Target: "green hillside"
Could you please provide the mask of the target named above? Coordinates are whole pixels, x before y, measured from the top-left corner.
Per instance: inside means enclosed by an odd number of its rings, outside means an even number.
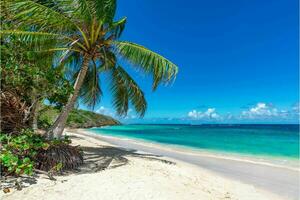
[[[83,128],[98,127],[108,125],[116,125],[120,124],[120,122],[109,116],[104,115],[84,110],[75,109],[69,114],[67,122],[67,127],[72,128]],[[44,106],[44,108],[40,111],[38,119],[38,124],[39,128],[43,129],[47,129],[54,121],[59,112],[59,110],[54,108],[55,107],[48,106]]]

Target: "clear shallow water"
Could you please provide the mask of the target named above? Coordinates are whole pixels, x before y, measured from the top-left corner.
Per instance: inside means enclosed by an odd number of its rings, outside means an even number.
[[[175,145],[203,150],[220,151],[218,152],[244,154],[260,156],[269,156],[290,158],[295,159],[299,159],[299,125],[122,125],[120,126],[114,126],[89,129],[94,132],[103,135],[145,140],[160,143]]]

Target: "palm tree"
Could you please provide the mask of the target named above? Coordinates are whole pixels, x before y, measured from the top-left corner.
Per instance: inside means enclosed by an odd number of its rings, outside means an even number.
[[[119,40],[126,23],[126,18],[116,21],[114,19],[116,8],[116,0],[1,0],[2,9],[6,20],[14,21],[18,28],[14,30],[1,30],[1,35],[14,35],[18,36],[25,42],[35,43],[41,47],[40,51],[59,51],[61,56],[60,63],[67,65],[76,63],[80,66],[75,72],[76,78],[74,82],[74,90],[67,103],[51,128],[48,132],[48,137],[53,137],[60,138],[64,129],[68,114],[73,108],[76,101],[79,96],[83,97],[85,103],[92,105],[98,102],[102,94],[99,83],[99,74],[103,72],[109,72],[111,80],[111,90],[113,94],[113,104],[116,110],[119,115],[126,115],[130,102],[140,116],[144,115],[147,105],[143,93],[137,84],[117,61],[121,58],[125,59],[140,71],[152,75],[153,79],[152,89],[155,90],[160,83],[169,83],[174,79],[178,71],[177,66],[170,61],[158,54],[140,45],[130,42]],[[45,43],[50,41],[56,41],[56,47],[49,49],[43,49]]]

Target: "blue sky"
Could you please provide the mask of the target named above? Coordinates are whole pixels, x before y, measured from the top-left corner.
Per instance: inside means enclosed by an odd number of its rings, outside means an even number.
[[[144,91],[148,102],[148,108],[144,119],[137,119],[134,111],[130,110],[127,118],[121,120],[130,123],[140,122],[151,123],[260,123],[296,123],[299,116],[299,89],[298,48],[299,42],[298,33],[298,0],[254,0],[250,1],[242,0],[214,0],[210,1],[190,0],[181,1],[177,0],[152,1],[130,0],[122,1],[118,0],[117,18],[127,16],[127,25],[121,39],[138,43],[161,54],[171,60],[179,66],[179,71],[176,81],[170,86],[160,86],[156,92],[151,93],[151,78],[142,76],[126,66]],[[104,84],[104,95],[102,100],[95,110],[102,113],[115,115],[111,103],[110,93]],[[86,109],[82,104],[80,107]]]

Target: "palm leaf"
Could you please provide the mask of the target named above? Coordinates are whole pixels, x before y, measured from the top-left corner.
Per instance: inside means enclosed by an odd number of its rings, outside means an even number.
[[[114,53],[108,50],[105,49],[104,48],[100,57],[100,59],[102,63],[102,67],[100,69],[101,71],[105,70],[106,71],[111,69],[115,67],[117,63],[117,58]]]
[[[61,69],[61,70],[65,72],[65,75],[67,79],[75,81],[79,71],[82,64],[82,58],[78,52],[72,52],[72,51],[65,54],[65,52],[58,52],[61,53],[57,55],[56,58],[55,63],[57,63],[57,65],[56,67]]]
[[[118,114],[122,116],[127,114],[129,101],[131,103],[136,111],[141,117],[144,116],[147,106],[146,100],[144,96],[144,94],[140,88],[137,84],[123,68],[119,66],[120,67],[113,68],[112,71],[112,75],[111,79],[112,79],[111,89],[113,96],[113,104],[116,109]]]
[[[91,66],[90,67],[88,71],[82,86],[81,91],[80,89],[81,94],[81,98],[85,104],[94,109],[94,106],[101,100],[102,92],[100,85],[100,74],[98,73],[96,64],[93,60],[93,65]]]
[[[145,112],[147,108],[147,103],[143,92],[138,85],[124,69],[120,66],[116,68],[116,69],[122,78],[122,79],[127,87],[127,89],[129,96],[130,101],[137,113],[139,113],[141,117],[144,116]]]
[[[7,39],[8,41],[10,37],[13,37],[23,43],[29,45],[27,50],[28,51],[32,50],[34,47],[35,51],[47,51],[52,48],[54,47],[53,43],[57,43],[58,40],[62,43],[60,44],[66,43],[68,42],[68,38],[63,37],[59,34],[49,33],[45,32],[31,31],[9,30],[1,30],[0,33],[0,38]],[[32,48],[29,48],[29,47],[33,47]],[[51,44],[51,46],[48,45]]]
[[[112,101],[113,105],[115,108],[117,113],[121,116],[125,116],[127,113],[129,106],[129,96],[126,84],[123,80],[118,70],[113,69],[115,70],[111,70],[111,87],[110,87],[112,94]]]
[[[111,29],[111,33],[112,31],[113,33],[115,37],[115,38],[119,38],[120,37],[122,33],[125,28],[125,26],[127,18],[125,17],[120,20],[113,23],[110,29]]]
[[[78,10],[81,12],[77,13],[84,17],[85,21],[86,22],[90,23],[93,17],[93,12],[88,1],[89,0],[75,0],[75,1],[78,5]]]
[[[30,36],[34,36],[46,38],[56,38],[56,39],[64,37],[65,36],[63,36],[59,34],[51,33],[47,32],[31,31],[14,30],[0,30],[0,35],[17,35]]]
[[[98,20],[102,20],[104,22],[108,23],[112,23],[113,19],[115,15],[116,9],[116,0],[90,0],[88,1],[91,6],[95,11],[94,15],[96,16]]]
[[[77,26],[75,22],[71,20],[71,18],[66,15],[66,12],[72,10],[72,8],[67,9],[68,5],[70,5],[70,1],[64,2],[63,6],[66,10],[64,14],[62,9],[59,9],[59,7],[62,7],[60,3],[64,1],[59,1],[55,4],[50,1],[25,0],[0,0],[4,5],[5,10],[9,13],[9,18],[19,25],[17,26],[22,26],[26,27],[35,25],[41,30],[49,30],[52,32],[58,32],[76,30]]]
[[[171,81],[175,78],[178,71],[178,67],[170,61],[158,54],[140,45],[134,43],[122,41],[116,41],[114,42],[116,49],[117,53],[118,53],[124,58],[147,73],[151,74],[153,77],[153,83],[152,87],[154,91],[160,83],[162,82],[167,83]]]

